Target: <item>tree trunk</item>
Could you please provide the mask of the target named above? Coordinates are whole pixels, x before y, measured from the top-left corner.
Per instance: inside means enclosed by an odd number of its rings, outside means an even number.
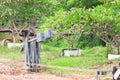
[[[13,43],[16,43],[16,39],[14,34],[13,37]]]
[[[19,42],[19,35],[17,34],[13,34],[13,43],[15,43]]]

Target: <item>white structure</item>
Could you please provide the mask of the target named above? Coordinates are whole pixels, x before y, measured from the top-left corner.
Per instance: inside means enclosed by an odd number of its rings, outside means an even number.
[[[20,47],[24,44],[22,43],[8,43],[8,48],[16,47]]]
[[[108,54],[108,60],[119,58],[120,58],[120,55],[112,54]]]
[[[69,56],[67,57],[72,56],[80,56],[81,54],[81,50],[77,49],[73,49],[71,50],[67,49],[63,49],[62,52],[62,56]]]

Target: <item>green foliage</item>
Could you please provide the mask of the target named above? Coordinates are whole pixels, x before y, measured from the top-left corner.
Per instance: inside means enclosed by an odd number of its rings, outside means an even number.
[[[44,44],[55,47],[62,48],[69,48],[69,44],[68,46],[66,39],[62,38],[60,38],[60,36],[55,37],[57,36],[53,36],[52,38],[44,42]]]
[[[93,34],[82,34],[81,38],[79,38],[79,43],[78,47],[83,49],[87,47],[92,47],[90,48],[97,46],[101,46],[99,45],[104,46],[105,46],[105,44],[102,40],[98,39],[100,38]]]
[[[119,24],[120,18],[120,1],[118,0],[73,0],[43,0],[13,0],[1,0],[0,7],[0,24],[9,24],[12,19],[18,27],[21,26],[36,26],[33,24],[37,24],[39,22],[40,31],[43,31],[47,29],[47,28],[51,28],[55,29],[58,33],[62,33],[64,32],[68,34],[75,34],[78,32],[83,32],[82,37],[79,37],[82,35],[78,35],[77,38],[75,38],[75,35],[68,36],[60,35],[62,34],[53,37],[50,41],[46,41],[46,43],[54,44],[54,46],[59,46],[57,47],[64,46],[73,39],[74,41],[71,43],[76,42],[74,47],[79,47],[81,48],[91,46],[102,45],[101,40],[108,44],[113,45],[119,49],[120,43],[119,39],[120,35],[120,22]],[[92,32],[93,35],[94,33],[94,36],[90,36]],[[66,38],[71,38],[68,40],[66,40]],[[113,42],[111,41],[110,43],[110,40],[114,40]],[[75,27],[73,31],[73,26]],[[75,39],[78,39],[79,40],[75,40]],[[52,43],[49,42],[52,41]],[[109,43],[108,41],[109,39]]]
[[[71,27],[74,23],[76,25],[76,29],[79,31],[85,32],[86,35],[83,35],[83,34],[81,35],[86,37],[86,39],[83,37],[79,38],[79,43],[77,43],[79,47],[84,47],[89,45],[93,46],[95,45],[99,45],[100,42],[100,46],[101,45],[105,43],[102,43],[101,44],[101,40],[108,44],[113,45],[118,47],[120,43],[119,41],[107,42],[114,39],[115,40],[120,40],[118,39],[120,36],[120,25],[119,21],[120,21],[119,13],[120,9],[119,4],[120,6],[119,0],[115,0],[111,1],[112,0],[107,0],[103,1],[103,0],[96,1],[98,0],[93,0],[93,2],[89,2],[90,0],[89,1],[85,0],[73,1],[75,0],[61,0],[63,1],[58,1],[59,3],[57,4],[63,3],[65,4],[61,5],[63,4],[59,5],[65,7],[63,8],[59,8],[60,10],[56,12],[54,16],[52,16],[45,21],[47,22],[40,27],[43,29],[48,27],[48,26],[57,30],[57,32],[67,32],[71,31]],[[92,4],[88,4],[90,3],[96,3],[97,5],[92,8],[89,7],[89,9],[83,8],[81,8],[79,7],[85,3],[90,5]],[[97,38],[93,36],[92,37],[88,36],[87,35],[91,34],[91,33],[97,36],[99,38]],[[97,1],[99,4],[102,4],[98,6]],[[78,7],[77,3],[80,4]],[[93,44],[92,42],[89,42],[93,40]],[[60,37],[61,39],[61,36],[57,36]],[[99,1],[102,2],[100,3],[99,2]],[[84,7],[86,7],[85,4]],[[69,10],[66,10],[67,9]],[[88,39],[89,38],[91,39]],[[115,45],[116,44],[118,45]],[[93,6],[93,4],[92,5]]]
[[[111,2],[108,6],[108,4],[98,6],[91,10],[90,11],[90,20],[91,18],[90,24],[91,26],[89,30],[95,34],[107,44],[113,46],[117,48],[117,52],[115,52],[119,54],[120,52],[119,53],[120,40],[119,42],[120,34],[120,28],[118,20],[119,22],[120,20],[119,16],[118,18],[119,14],[120,8],[116,6],[119,6],[115,4],[111,4]]]
[[[78,42],[77,40],[81,35],[82,30],[84,26],[88,23],[88,21],[87,23],[88,19],[85,14],[86,14],[86,12],[84,8],[82,10],[82,8],[80,9],[76,9],[71,11],[67,11],[61,10],[56,13],[54,17],[50,17],[45,24],[40,27],[43,29],[47,27],[45,26],[50,26],[51,28],[55,28],[58,33],[58,34],[62,32],[63,34],[64,32],[64,34],[60,36],[64,36],[62,37],[65,38],[70,46],[73,48],[74,46],[74,48],[77,47],[72,44],[77,44],[74,42]],[[68,36],[65,36],[67,35],[68,33]],[[64,35],[65,33],[66,35]]]
[[[57,5],[60,5],[57,7],[62,8],[66,10],[69,10],[73,8],[83,8],[83,7],[87,8],[91,8],[98,5],[103,4],[97,0],[91,0],[93,1],[89,0],[57,0]]]
[[[107,22],[105,23],[109,22],[113,22],[114,26],[113,25],[114,29],[117,29],[114,31],[118,30],[118,27],[117,27],[119,24],[118,20],[119,22],[120,20],[119,16],[118,18],[120,9],[118,5],[116,5],[117,3],[116,4],[112,4],[102,5],[96,7],[92,10],[90,11],[93,13],[90,13],[91,19],[94,21],[95,20],[100,23],[101,22]]]
[[[120,1],[118,0],[99,0],[99,1],[104,3],[107,4],[114,3],[112,4],[116,3],[119,3]]]
[[[52,14],[50,9],[49,9],[52,5],[52,3],[50,1],[46,0],[42,1],[44,0],[1,0],[0,7],[0,18],[2,21],[4,25],[8,26],[10,23],[8,22],[13,21],[14,21],[17,27],[21,27],[26,26],[24,27],[28,26],[26,25],[33,26],[36,24],[38,17],[40,20],[42,16],[47,16],[49,13],[49,15]]]

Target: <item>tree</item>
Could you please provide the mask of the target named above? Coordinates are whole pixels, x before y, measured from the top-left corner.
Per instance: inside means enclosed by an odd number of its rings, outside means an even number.
[[[106,4],[108,5],[102,5],[98,6],[95,8],[91,10],[89,11],[91,11],[90,16],[89,14],[91,20],[90,23],[91,28],[90,29],[93,34],[95,34],[108,45],[112,46],[118,55],[119,53],[120,55],[120,22],[119,24],[120,19],[119,14],[120,8],[116,6],[118,5],[114,4],[108,4],[110,5]],[[110,49],[110,53],[112,53],[111,51]]]
[[[120,7],[120,2],[119,0],[98,0],[99,3],[99,1],[101,2],[100,5],[96,3],[96,6],[92,4],[92,3],[98,2],[97,1],[97,0],[92,1],[94,2],[90,2],[92,5],[89,7],[88,8],[85,5],[81,7],[86,7],[86,8],[80,8],[80,5],[83,3],[86,3],[87,0],[80,0],[75,2],[75,0],[65,0],[65,3],[64,0],[60,0],[58,4],[60,3],[64,3],[60,5],[66,7],[64,8],[63,8],[57,12],[56,11],[55,16],[50,17],[45,24],[42,25],[43,29],[47,27],[45,26],[49,26],[54,28],[60,32],[67,32],[71,31],[72,27],[72,25],[76,25],[76,28],[79,28],[78,30],[80,31],[81,30],[86,31],[85,33],[89,34],[89,32],[95,35],[96,35],[108,45],[112,46],[117,50],[116,54],[117,52],[119,55],[120,37],[120,25],[119,21],[120,21],[119,15]],[[81,3],[79,6],[75,5],[77,2],[80,3]],[[89,4],[89,0],[88,2]],[[79,27],[80,25],[80,28]]]
[[[76,48],[78,44],[78,39],[80,38],[82,31],[84,27],[85,26],[86,26],[89,20],[88,19],[86,13],[87,13],[84,7],[83,9],[81,8],[79,9],[74,9],[70,11],[67,11],[61,10],[56,13],[55,16],[49,18],[46,23],[41,26],[41,28],[44,28],[42,29],[46,28],[46,26],[53,28],[57,31],[58,34],[60,34],[59,38],[60,37],[61,37],[67,40],[67,42],[69,46],[69,48]]]
[[[4,26],[10,27],[13,35],[16,39],[14,39],[14,42],[18,41],[17,40],[16,36],[17,37],[18,37],[21,30],[22,31],[24,28],[29,27],[38,27],[37,23],[38,24],[39,24],[38,21],[38,20],[40,21],[41,20],[43,16],[48,16],[48,14],[50,15],[52,14],[51,10],[52,6],[52,3],[50,1],[46,0],[42,1],[44,0],[1,0],[0,3],[0,20],[1,24],[6,25]],[[19,31],[17,30],[20,29]]]

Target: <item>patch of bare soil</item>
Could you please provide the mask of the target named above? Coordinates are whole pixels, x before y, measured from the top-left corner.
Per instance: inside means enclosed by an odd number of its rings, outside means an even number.
[[[39,72],[27,72],[23,66],[24,66],[24,61],[20,61],[20,60],[13,61],[5,59],[0,59],[0,62],[4,62],[5,60],[5,63],[1,63],[0,66],[0,80],[95,80],[95,76],[93,75],[86,75],[72,74],[52,74],[41,71]]]
[[[75,74],[63,74],[65,75],[61,75],[61,77],[69,78],[73,80],[96,80],[95,77],[96,76],[91,75],[87,75]]]

